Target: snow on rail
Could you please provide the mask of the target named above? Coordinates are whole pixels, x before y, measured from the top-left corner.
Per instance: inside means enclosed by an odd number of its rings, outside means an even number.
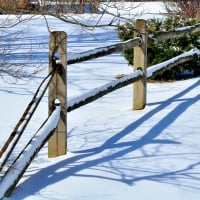
[[[122,51],[135,47],[142,44],[142,40],[140,37],[136,37],[136,38],[128,40],[124,42],[121,42],[116,44],[103,47],[101,47],[86,51],[81,53],[77,53],[69,56],[68,59],[67,64],[72,64],[77,63],[104,56],[111,54],[115,52]]]
[[[89,103],[111,92],[115,90],[125,86],[138,80],[143,76],[143,72],[140,70],[135,71],[135,72],[121,78],[117,80],[112,81],[98,88],[96,88],[78,97],[73,98],[73,99],[68,102],[67,103],[67,112],[69,112],[73,110]]]
[[[157,32],[151,35],[150,35],[148,43],[149,42],[153,42],[155,40],[162,40],[173,39],[183,37],[187,35],[196,33],[200,32],[200,23],[190,26],[186,26],[177,28],[173,30],[167,31],[163,31]]]
[[[46,122],[40,129],[30,140],[11,166],[8,169],[0,182],[0,199],[3,199],[4,197],[9,195],[12,191],[23,174],[26,169],[29,165],[32,160],[37,153],[42,147],[52,133],[55,129],[56,128],[60,118],[60,113],[61,109],[60,105],[59,100],[55,100],[55,109],[51,115]]]
[[[173,67],[178,65],[179,64],[195,59],[199,58],[200,56],[200,50],[195,48],[196,49],[191,49],[190,51],[183,53],[173,58],[163,62],[147,68],[147,78],[153,77],[154,76],[160,73],[160,72]]]
[[[33,98],[29,104],[28,105],[25,111],[19,121],[15,127],[13,131],[4,145],[0,152],[0,170],[8,159],[11,153],[21,136],[26,127],[33,115],[33,114],[38,106],[38,105],[47,89],[49,84],[52,79],[53,75],[49,74],[42,82],[38,88]]]
[[[143,72],[140,70],[138,70],[128,75],[117,80],[112,81],[98,88],[96,88],[80,96],[74,98],[70,100],[67,104],[67,112],[69,112],[89,103],[113,91],[120,88],[132,83],[138,80],[143,76]],[[173,58],[164,62],[158,64],[151,67],[147,68],[147,78],[153,77],[154,76],[160,72],[178,65],[179,64],[195,59],[199,58],[200,56],[200,50],[196,49],[193,49]]]

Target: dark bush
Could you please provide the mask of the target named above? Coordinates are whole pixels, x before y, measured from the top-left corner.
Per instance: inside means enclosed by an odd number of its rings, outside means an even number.
[[[148,45],[147,50],[147,58],[148,66],[151,66],[167,60],[181,54],[182,53],[188,51],[193,48],[200,48],[200,33],[189,35],[180,38],[170,39],[163,41],[160,40],[155,42]],[[149,34],[155,33],[157,31],[165,31],[172,30],[176,28],[186,26],[193,25],[197,22],[193,19],[185,19],[178,17],[168,18],[164,20],[158,19],[151,19],[147,20],[147,27]],[[185,71],[189,72],[194,75],[200,75],[200,65],[199,61],[191,61],[186,63],[185,63],[164,72],[160,75],[155,77],[155,79],[160,79],[164,80],[173,79],[177,79],[184,76]],[[126,24],[118,28],[118,32],[119,38],[123,41],[133,38],[134,26],[129,23]],[[133,49],[123,52],[124,56],[130,65],[132,65],[133,59]]]

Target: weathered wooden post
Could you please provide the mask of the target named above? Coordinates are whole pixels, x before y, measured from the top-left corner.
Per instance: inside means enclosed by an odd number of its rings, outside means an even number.
[[[146,21],[142,19],[137,19],[136,22],[135,27],[134,38],[137,37],[141,37],[142,39],[142,43],[141,45],[134,48],[134,59],[133,63],[134,67],[134,71],[138,70],[138,69],[142,70],[144,74],[142,79],[134,83],[133,87],[133,110],[137,110],[144,109],[144,108],[146,104],[146,77],[147,57],[147,36],[146,25]]]
[[[196,12],[196,22],[199,23],[200,21],[200,8],[198,8]]]
[[[48,142],[48,156],[51,157],[55,157],[60,155],[64,155],[66,154],[67,144],[67,112],[66,113],[67,93],[66,80],[67,72],[66,67],[67,69],[66,62],[67,64],[66,58],[66,41],[67,41],[66,37],[67,37],[65,32],[60,32],[54,31],[56,32],[51,32],[50,36],[49,49],[49,70],[51,71],[57,68],[57,72],[54,76],[50,84],[49,89],[49,113],[50,115],[54,108],[53,103],[55,99],[59,99],[61,103],[61,115],[60,120],[54,134],[51,136]]]

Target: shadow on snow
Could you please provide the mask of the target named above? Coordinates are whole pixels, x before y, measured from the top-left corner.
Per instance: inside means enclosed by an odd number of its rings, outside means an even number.
[[[30,189],[31,190],[26,193],[21,194],[21,199],[36,193],[40,190],[48,185],[50,185],[72,176],[90,177],[121,182],[130,185],[132,185],[141,180],[148,180],[162,182],[176,185],[193,189],[200,189],[200,183],[196,185],[191,184],[187,186],[183,181],[179,181],[180,178],[185,180],[194,179],[199,182],[200,180],[200,173],[193,174],[191,170],[200,165],[200,161],[196,161],[178,169],[162,171],[151,171],[151,174],[143,175],[136,175],[133,171],[131,176],[121,170],[113,167],[111,173],[117,173],[118,176],[107,176],[85,174],[80,174],[81,171],[85,169],[94,168],[101,164],[100,169],[105,163],[119,159],[128,154],[142,148],[146,145],[156,143],[164,145],[169,144],[179,144],[181,143],[172,140],[156,139],[157,136],[161,135],[162,131],[168,127],[173,122],[187,109],[198,101],[200,100],[200,94],[197,94],[194,98],[186,99],[170,112],[153,125],[141,138],[135,141],[120,142],[120,140],[132,132],[138,127],[143,125],[149,118],[163,110],[179,98],[181,97],[200,85],[200,79],[198,81],[181,92],[161,103],[155,108],[137,120],[130,124],[122,130],[106,140],[103,144],[97,147],[74,152],[73,157],[68,158],[46,168],[42,169],[29,177],[28,179],[21,183],[21,187],[26,187],[27,184]],[[117,151],[108,151],[109,153],[102,157],[100,155],[103,151],[115,149]],[[183,154],[176,154],[176,152],[172,155],[183,156]],[[137,161],[137,157],[133,158],[135,163]],[[89,158],[92,156],[99,156],[100,157],[95,157]],[[63,171],[58,171],[61,167]],[[152,158],[157,155],[151,155]],[[168,155],[164,155],[166,159]],[[148,169],[147,165],[146,169]]]

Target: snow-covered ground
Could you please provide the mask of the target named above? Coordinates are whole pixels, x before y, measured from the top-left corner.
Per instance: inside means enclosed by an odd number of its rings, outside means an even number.
[[[161,199],[165,200],[198,200],[200,193],[200,155],[199,151],[200,147],[199,101],[200,77],[188,80],[169,83],[147,83],[147,105],[144,110],[132,111],[132,85],[120,89],[92,103],[67,114],[68,132],[68,155],[55,158],[47,159],[47,145],[41,150],[26,172],[9,200],[42,200],[46,199],[59,200],[63,199],[76,200],[120,200],[124,199],[153,200]],[[28,82],[13,85],[0,80],[0,94],[1,98],[0,111],[0,124],[1,130],[0,147],[2,147],[33,95],[37,87],[48,71],[48,41],[49,35],[44,18],[38,17],[31,21],[18,25],[14,30],[23,28],[25,34],[17,42],[21,48],[16,50],[22,54],[20,61],[26,60],[27,49],[31,49],[34,59],[34,63],[40,63],[47,68]],[[120,52],[108,56],[81,63],[68,66],[68,101],[93,89],[114,80],[116,75],[131,73],[133,68],[129,67]],[[68,25],[52,17],[48,17],[49,25],[52,30],[60,30],[68,32],[68,55],[101,46],[112,44],[119,41],[115,30],[111,27],[102,27],[94,30],[93,35],[74,25]],[[16,155],[26,140],[41,124],[47,116],[47,93],[17,147]],[[149,7],[155,8],[158,3],[148,3]]]

